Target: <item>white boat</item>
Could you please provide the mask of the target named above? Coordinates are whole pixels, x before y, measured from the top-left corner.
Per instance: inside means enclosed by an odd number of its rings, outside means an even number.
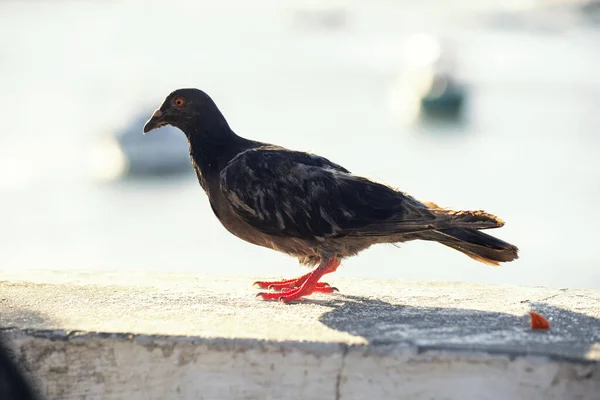
[[[142,130],[145,123],[154,110],[150,110],[141,113],[129,124],[125,128],[105,137],[99,138],[94,144],[88,160],[93,174],[97,178],[105,180],[111,180],[128,176],[168,176],[193,172],[189,155],[189,146],[184,134],[176,128],[169,126],[162,127],[150,134],[143,135]]]

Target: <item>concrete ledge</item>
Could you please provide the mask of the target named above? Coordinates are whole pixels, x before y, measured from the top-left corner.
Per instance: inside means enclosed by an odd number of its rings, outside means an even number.
[[[331,282],[343,292],[332,296],[318,295],[304,302],[288,305],[257,300],[250,285],[257,277],[224,277],[174,274],[124,273],[38,272],[25,275],[3,273],[0,285],[0,325],[11,340],[16,356],[40,383],[43,392],[52,399],[228,399],[389,399],[597,399],[600,392],[600,293],[595,291],[458,284],[339,279],[333,276]],[[530,331],[527,311],[533,309],[551,319],[552,329],[546,332]]]

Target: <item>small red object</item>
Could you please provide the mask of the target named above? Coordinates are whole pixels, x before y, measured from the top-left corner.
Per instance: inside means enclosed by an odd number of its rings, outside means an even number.
[[[314,293],[332,293],[339,290],[323,282],[318,282],[323,275],[334,272],[341,263],[335,257],[321,265],[311,272],[295,279],[280,281],[260,281],[253,283],[260,288],[268,288],[277,292],[261,292],[256,295],[265,300],[278,300],[284,302],[289,302]]]
[[[530,314],[531,320],[531,329],[535,329],[544,330],[550,329],[550,324],[548,320],[543,316],[540,314],[536,312],[531,311],[529,314]]]

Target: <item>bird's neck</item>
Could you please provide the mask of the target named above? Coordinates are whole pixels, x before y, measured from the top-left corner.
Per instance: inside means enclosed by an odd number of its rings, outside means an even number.
[[[212,182],[218,181],[221,170],[239,153],[250,148],[255,147],[253,142],[237,135],[225,123],[217,126],[209,127],[203,124],[202,128],[193,128],[184,130],[189,141],[190,155],[199,180],[204,189],[208,191],[208,188]]]

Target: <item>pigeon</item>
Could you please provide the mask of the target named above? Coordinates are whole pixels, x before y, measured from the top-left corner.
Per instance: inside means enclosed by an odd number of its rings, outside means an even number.
[[[144,134],[162,126],[171,125],[181,130],[188,139],[192,164],[201,186],[206,193],[215,216],[230,233],[247,242],[288,254],[297,258],[301,264],[314,267],[312,271],[298,278],[278,281],[259,281],[254,284],[267,291],[256,294],[264,300],[294,301],[314,293],[332,293],[338,290],[319,280],[324,275],[336,271],[343,259],[354,256],[373,245],[382,243],[393,244],[416,240],[439,242],[485,264],[496,265],[518,259],[518,247],[480,231],[504,226],[502,219],[483,211],[455,211],[440,207],[432,202],[422,202],[397,189],[354,174],[342,166],[320,156],[238,136],[230,127],[223,114],[209,95],[200,89],[186,88],[171,92],[143,127]]]

